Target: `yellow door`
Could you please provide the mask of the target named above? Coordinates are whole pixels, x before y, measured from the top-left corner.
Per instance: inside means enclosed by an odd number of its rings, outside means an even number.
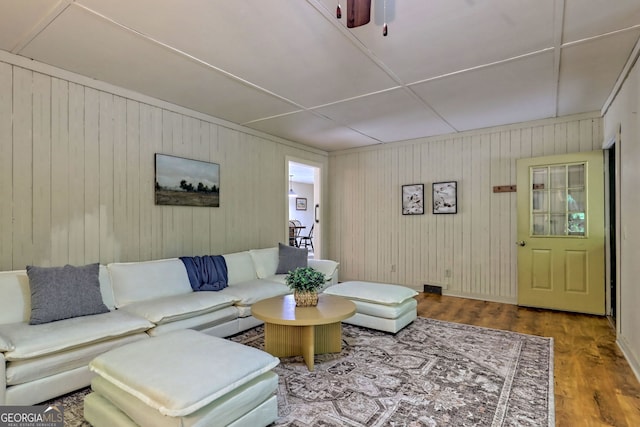
[[[518,305],[601,315],[605,314],[605,268],[603,151],[588,152],[517,160],[518,262]]]

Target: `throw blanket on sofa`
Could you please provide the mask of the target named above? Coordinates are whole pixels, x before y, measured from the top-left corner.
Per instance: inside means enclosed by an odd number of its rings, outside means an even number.
[[[224,257],[220,255],[211,256],[211,255],[201,257],[197,256],[193,257],[180,257],[186,268],[191,286],[194,291],[218,291],[228,286],[227,266]]]

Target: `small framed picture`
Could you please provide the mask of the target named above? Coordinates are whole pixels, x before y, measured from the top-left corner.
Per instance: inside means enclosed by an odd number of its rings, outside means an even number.
[[[424,184],[402,185],[402,215],[419,215],[424,214]]]
[[[457,214],[457,181],[449,181],[447,182],[441,182],[433,183],[433,214]]]
[[[306,211],[307,209],[307,198],[296,198],[296,210],[301,210]]]

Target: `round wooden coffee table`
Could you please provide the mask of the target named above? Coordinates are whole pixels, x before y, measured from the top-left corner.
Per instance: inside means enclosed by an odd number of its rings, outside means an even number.
[[[288,295],[261,300],[251,306],[252,315],[265,322],[265,351],[277,357],[288,357],[301,355],[310,371],[314,370],[314,354],[341,352],[342,328],[341,321],[352,316],[356,310],[355,304],[347,299],[320,293],[317,307],[296,307],[293,295]]]

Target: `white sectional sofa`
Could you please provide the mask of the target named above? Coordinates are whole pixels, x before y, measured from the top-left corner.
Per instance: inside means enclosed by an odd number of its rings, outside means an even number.
[[[0,272],[0,405],[32,405],[89,385],[94,375],[88,369],[89,362],[97,356],[113,348],[179,329],[195,329],[214,336],[227,337],[263,323],[251,315],[251,305],[258,300],[291,292],[284,283],[285,274],[276,274],[279,261],[279,248],[273,247],[223,255],[228,271],[228,287],[216,292],[193,292],[185,267],[179,258],[127,263],[115,263],[99,266],[99,284],[102,300],[108,312],[71,318],[35,325],[29,324],[32,309],[30,283],[26,270]],[[338,262],[308,259],[308,265],[324,273],[327,278],[327,287],[336,284],[338,279]]]

